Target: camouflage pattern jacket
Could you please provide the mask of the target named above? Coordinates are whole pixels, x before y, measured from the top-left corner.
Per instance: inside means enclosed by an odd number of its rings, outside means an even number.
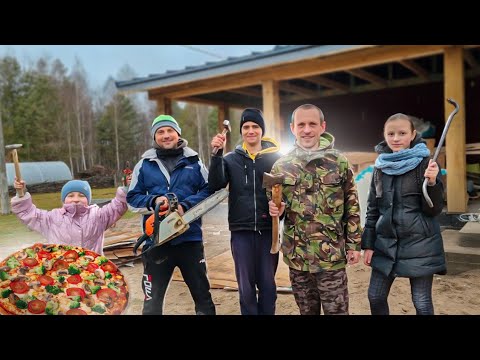
[[[293,269],[315,273],[325,270],[335,270],[345,268],[346,264],[346,250],[360,251],[360,244],[362,231],[360,221],[360,214],[357,190],[354,181],[354,177],[347,158],[338,151],[333,149],[334,137],[325,131],[321,136],[319,149],[314,151],[306,151],[296,145],[292,151],[278,160],[273,167],[271,173],[276,174],[280,173],[285,175],[283,186],[283,200],[286,204],[286,209],[283,233],[282,249],[285,263]]]

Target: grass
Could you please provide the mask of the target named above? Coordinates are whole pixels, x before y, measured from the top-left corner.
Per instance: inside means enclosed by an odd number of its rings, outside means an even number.
[[[60,192],[50,193],[32,194],[32,198],[34,203],[39,209],[50,210],[61,207],[62,205],[60,198]],[[2,232],[14,232],[19,229],[24,227],[24,226],[13,213],[8,215],[0,215],[0,228]],[[92,199],[110,199],[115,198],[116,188],[104,188],[102,189],[92,189]],[[138,216],[137,214],[128,211],[123,215],[122,219],[129,219]]]

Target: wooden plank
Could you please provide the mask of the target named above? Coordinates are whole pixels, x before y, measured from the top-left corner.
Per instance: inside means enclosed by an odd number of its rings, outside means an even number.
[[[117,232],[115,231],[107,230],[105,233],[105,239],[111,237],[121,235],[128,233],[128,231],[121,231]]]
[[[116,244],[107,245],[103,247],[104,251],[107,250],[111,250],[121,248],[129,247],[133,248],[136,241],[127,241],[123,242]]]
[[[476,60],[470,50],[466,49],[464,51],[464,58],[465,60],[472,69],[478,68],[479,66],[478,62]]]
[[[468,198],[466,182],[466,166],[465,145],[466,141],[465,128],[465,89],[463,55],[463,48],[459,46],[456,46],[445,49],[444,58],[444,79],[445,77],[444,90],[445,98],[453,98],[458,104],[460,109],[450,126],[446,139],[446,158],[448,178],[456,181],[449,181],[447,188],[447,211],[450,213],[462,213],[467,211],[467,204]],[[452,105],[444,100],[445,117],[445,121],[453,109]]]
[[[124,249],[118,249],[113,251],[113,253],[116,257],[120,258],[129,257],[133,257],[135,256],[133,252],[133,246],[132,248]],[[137,253],[138,255],[138,252]]]
[[[318,76],[314,77],[307,77],[302,80],[305,80],[314,83],[321,86],[327,87],[341,91],[345,93],[349,91],[350,89],[349,85],[344,84],[337,81],[332,80],[323,76]]]
[[[424,68],[414,61],[412,60],[403,60],[399,62],[399,63],[410,70],[411,71],[418,76],[424,79],[429,79],[429,75],[428,71],[424,69]]]
[[[475,150],[480,149],[480,142],[478,143],[470,143],[466,144],[466,149],[471,150]]]
[[[480,234],[480,222],[476,221],[470,221],[465,224],[465,225],[460,231],[460,233],[469,233]]]
[[[235,273],[233,259],[230,250],[228,250],[223,253],[209,259],[207,261],[208,276],[211,287],[220,288],[227,287],[238,288]],[[289,278],[289,271],[287,266],[282,259],[282,254],[280,254],[279,263],[275,278],[277,287],[290,287],[291,285]],[[180,273],[177,268],[174,272],[172,279],[175,281],[184,281]]]
[[[321,93],[320,92],[316,90],[312,90],[301,86],[295,85],[287,82],[283,82],[281,83],[280,84],[280,88],[281,90],[290,92],[302,95],[302,96],[311,97],[317,97],[321,95]]]
[[[242,95],[257,97],[262,97],[262,91],[257,89],[251,88],[242,88],[238,89],[234,89],[226,90],[233,93],[236,93]]]
[[[382,78],[362,69],[353,69],[351,70],[347,70],[346,72],[351,74],[357,77],[367,81],[374,84],[381,86],[386,87],[388,83],[388,81]]]
[[[104,244],[104,246],[109,245],[111,245],[127,241],[130,240],[135,241],[143,234],[140,232],[135,232],[137,233],[132,233],[116,237],[111,237],[107,239],[105,239]]]

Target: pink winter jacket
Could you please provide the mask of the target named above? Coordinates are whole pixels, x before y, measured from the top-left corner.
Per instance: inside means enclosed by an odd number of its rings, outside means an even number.
[[[31,230],[37,231],[43,235],[47,243],[80,246],[103,255],[104,236],[104,232],[122,216],[127,211],[126,194],[125,190],[119,186],[116,193],[116,197],[108,204],[102,207],[95,205],[88,206],[69,204],[62,207],[48,211],[39,209],[33,204],[31,195],[27,192],[24,197],[20,198],[16,196],[11,199],[12,210],[25,225]]]

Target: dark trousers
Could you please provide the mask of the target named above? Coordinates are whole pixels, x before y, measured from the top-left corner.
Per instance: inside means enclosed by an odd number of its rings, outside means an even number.
[[[387,299],[395,277],[391,276],[387,277],[378,271],[372,269],[372,271],[368,293],[368,297],[372,315],[389,315],[389,308]],[[433,275],[429,275],[429,276],[410,278],[409,277],[411,288],[412,299],[417,315],[434,315],[434,310],[432,296]]]
[[[276,291],[275,275],[278,264],[279,254],[270,254],[270,250],[272,241],[272,234],[271,230],[260,231],[235,231],[231,232],[231,248],[235,266],[235,271],[239,289],[240,309],[242,315],[275,315],[275,305],[277,296]],[[258,299],[256,290],[258,287]]]
[[[349,315],[349,305],[348,282],[346,271],[345,269],[331,270],[327,270],[316,273],[311,273],[307,271],[302,271],[289,268],[289,273],[293,294],[301,315],[320,315],[322,307],[325,315]]]
[[[195,304],[195,310],[197,315],[215,315],[215,307],[211,296],[204,253],[203,243],[200,241],[182,243],[174,246],[169,243],[156,247],[149,251],[143,254],[142,259],[144,267],[144,272],[142,282],[142,288],[145,296],[144,300],[143,315],[162,315],[165,295],[173,274],[174,269],[178,266],[185,282],[189,289]]]

